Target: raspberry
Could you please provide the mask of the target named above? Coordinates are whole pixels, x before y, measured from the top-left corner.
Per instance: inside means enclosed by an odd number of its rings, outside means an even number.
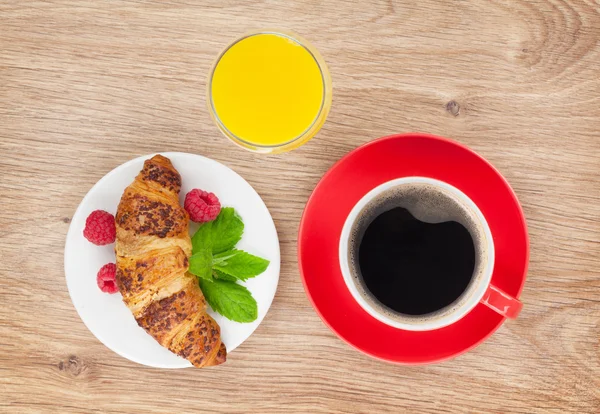
[[[186,196],[184,204],[184,208],[188,213],[192,221],[200,223],[214,220],[219,214],[221,207],[219,200],[215,194],[197,189],[192,189]]]
[[[115,278],[116,278],[116,265],[113,263],[109,263],[102,266],[97,275],[97,284],[101,291],[106,293],[113,294],[119,291]]]
[[[103,210],[96,210],[90,214],[86,220],[86,224],[83,233],[84,237],[95,245],[106,245],[114,242],[116,237],[116,233],[115,220],[113,215]]]

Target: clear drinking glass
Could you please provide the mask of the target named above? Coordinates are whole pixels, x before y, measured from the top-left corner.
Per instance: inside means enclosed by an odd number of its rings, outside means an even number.
[[[278,153],[295,149],[313,138],[323,125],[330,110],[332,99],[331,77],[324,59],[308,41],[293,33],[275,30],[253,31],[235,40],[221,52],[210,71],[207,89],[207,98],[210,115],[222,133],[235,143],[251,151],[262,153]]]

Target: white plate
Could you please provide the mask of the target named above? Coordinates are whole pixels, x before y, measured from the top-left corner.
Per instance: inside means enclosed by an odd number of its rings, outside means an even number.
[[[132,361],[149,366],[163,368],[180,368],[192,366],[189,362],[162,347],[138,325],[118,292],[112,295],[101,292],[96,283],[97,271],[106,263],[115,262],[114,245],[96,246],[82,236],[86,218],[93,210],[102,209],[114,215],[124,189],[131,183],[142,168],[145,160],[151,158],[153,154],[132,160],[116,168],[101,179],[86,195],[72,218],[65,245],[65,272],[68,289],[73,303],[82,320],[91,332],[105,345],[118,354]],[[264,273],[244,283],[258,303],[258,317],[256,321],[244,324],[233,322],[209,310],[221,328],[222,339],[229,354],[248,338],[263,320],[273,300],[278,283],[280,266],[280,253],[277,232],[269,211],[256,191],[239,175],[227,167],[213,160],[197,155],[182,153],[161,153],[169,158],[182,177],[182,188],[179,199],[182,204],[187,192],[196,187],[216,194],[223,206],[234,207],[242,218],[245,225],[243,237],[237,247],[270,260],[270,265]],[[192,225],[191,231],[197,227]]]

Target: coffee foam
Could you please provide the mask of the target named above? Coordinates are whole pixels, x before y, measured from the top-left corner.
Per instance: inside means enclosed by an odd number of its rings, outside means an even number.
[[[379,312],[394,320],[411,323],[430,322],[451,314],[468,301],[485,272],[487,252],[486,239],[483,226],[477,217],[475,212],[454,194],[440,187],[425,183],[413,183],[409,184],[401,184],[388,190],[371,200],[360,212],[351,228],[348,245],[348,255],[350,271],[360,294],[364,300]],[[433,224],[451,221],[457,222],[465,227],[470,233],[475,249],[475,267],[470,283],[462,294],[451,304],[437,311],[423,315],[408,315],[394,311],[377,300],[366,287],[363,281],[358,260],[358,252],[364,233],[373,220],[381,214],[398,206],[407,209],[417,220]]]

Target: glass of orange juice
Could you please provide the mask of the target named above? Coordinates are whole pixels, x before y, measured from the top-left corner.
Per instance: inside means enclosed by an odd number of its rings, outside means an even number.
[[[230,44],[218,57],[210,73],[208,84],[208,105],[211,116],[223,134],[239,145],[252,151],[266,153],[277,153],[291,150],[305,143],[315,135],[324,123],[331,106],[332,96],[331,78],[325,62],[316,49],[304,39],[292,33],[279,31],[258,31],[249,33]]]

